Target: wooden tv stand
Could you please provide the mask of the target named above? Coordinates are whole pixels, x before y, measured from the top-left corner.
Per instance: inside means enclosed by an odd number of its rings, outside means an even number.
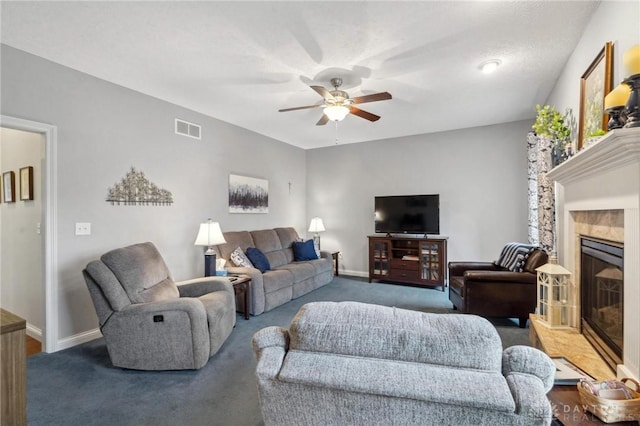
[[[374,279],[396,283],[430,287],[441,287],[442,291],[446,290],[447,239],[440,237],[429,238],[423,237],[375,236],[369,236],[369,283]]]

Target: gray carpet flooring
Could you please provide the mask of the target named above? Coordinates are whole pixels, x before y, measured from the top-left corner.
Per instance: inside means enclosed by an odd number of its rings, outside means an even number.
[[[378,304],[426,312],[454,313],[447,294],[437,289],[427,289],[378,283],[370,283],[358,278],[337,277],[328,285],[262,315],[246,320],[239,314],[236,327],[221,349],[202,369],[195,371],[144,372],[114,368],[110,362],[104,340],[99,339],[52,354],[43,353],[29,357],[27,361],[27,412],[29,425],[263,425],[259,407],[255,375],[255,362],[251,348],[251,337],[257,331],[272,324],[287,327],[292,317],[304,303],[321,300],[332,301],[355,301]],[[516,320],[504,319],[490,319],[498,331],[505,347],[518,344],[528,345],[528,329],[519,329]]]

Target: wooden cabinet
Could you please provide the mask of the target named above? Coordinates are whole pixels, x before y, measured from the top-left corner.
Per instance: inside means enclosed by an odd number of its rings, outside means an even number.
[[[26,399],[26,320],[0,308],[0,425],[27,425]]]
[[[393,237],[389,236],[369,236],[369,283],[374,279],[398,283],[432,287],[441,287],[443,292],[446,287],[447,240],[442,238]]]

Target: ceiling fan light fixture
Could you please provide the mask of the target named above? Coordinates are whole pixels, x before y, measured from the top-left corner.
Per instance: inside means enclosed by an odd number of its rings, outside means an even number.
[[[328,106],[324,108],[324,114],[332,121],[341,121],[349,114],[350,110],[348,107],[341,105],[331,105],[333,106]]]

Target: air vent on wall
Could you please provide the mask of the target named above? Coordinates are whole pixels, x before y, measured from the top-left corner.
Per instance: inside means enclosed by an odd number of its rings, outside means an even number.
[[[175,121],[175,133],[192,138],[200,140],[201,138],[201,126],[196,124],[192,123],[176,118]]]

